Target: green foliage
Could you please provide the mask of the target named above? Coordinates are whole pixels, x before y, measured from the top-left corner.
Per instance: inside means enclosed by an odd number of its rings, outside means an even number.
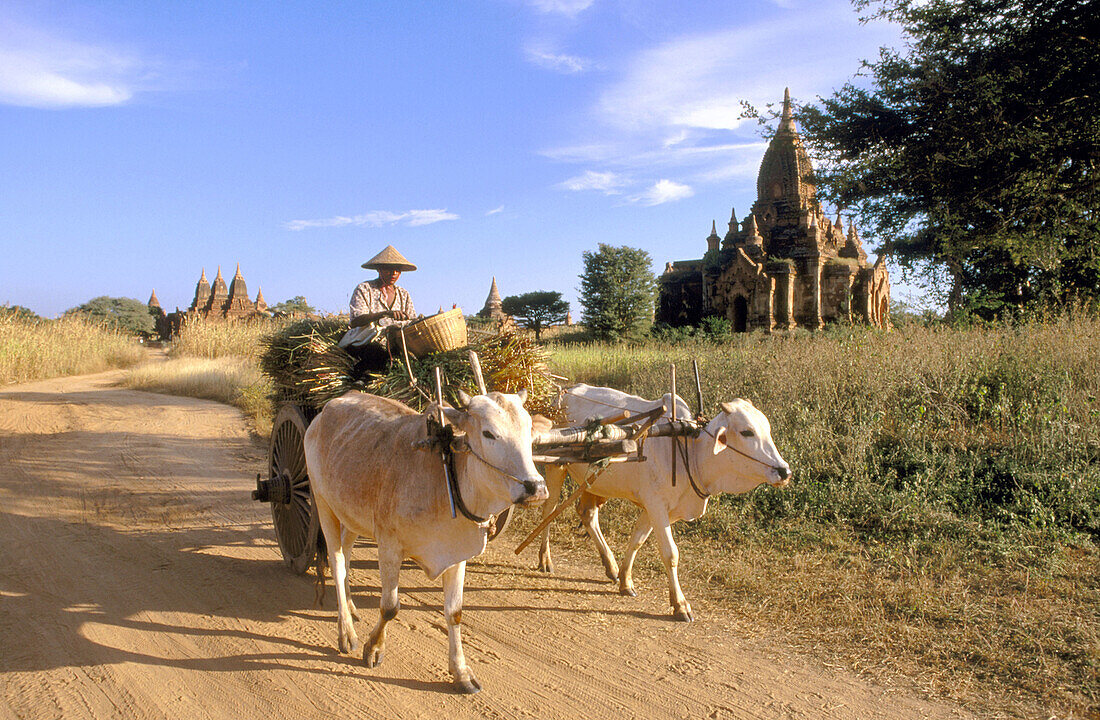
[[[525,327],[535,332],[536,340],[541,340],[541,332],[544,327],[554,324],[563,323],[569,310],[569,303],[563,300],[561,292],[549,291],[534,291],[519,295],[505,297],[502,301],[501,309],[505,313],[512,316]]]
[[[651,321],[656,290],[656,282],[651,270],[651,257],[643,250],[624,246],[616,247],[601,243],[597,252],[583,252],[584,272],[581,276],[580,301],[583,307],[582,320],[592,334],[599,339],[614,341],[639,335]]]
[[[302,316],[310,315],[315,313],[315,309],[310,305],[304,296],[296,296],[285,301],[278,303],[270,308],[273,315]]]
[[[111,328],[136,335],[152,335],[156,330],[155,320],[147,304],[132,298],[100,296],[67,311],[63,314],[68,317],[79,316],[91,322],[99,323]]]
[[[800,118],[809,143],[821,159],[818,178],[829,197],[842,207],[856,209],[862,221],[903,266],[922,275],[928,261],[941,270],[937,288],[953,313],[975,313],[986,318],[1012,315],[1031,305],[1057,305],[1076,299],[1096,298],[1100,290],[1100,141],[1100,58],[1094,34],[1095,6],[1080,0],[857,0],[857,6],[899,23],[908,37],[904,53],[886,50],[867,66],[871,89],[848,84],[818,105],[803,107]]]
[[[20,305],[10,305],[6,303],[0,306],[0,318],[13,318],[20,321],[27,322],[32,322],[42,320],[42,318],[30,309]]]
[[[655,323],[650,330],[649,335],[653,339],[663,343],[675,344],[684,342],[707,341],[720,343],[730,340],[733,334],[731,323],[728,319],[716,316],[703,317],[698,326],[687,326],[673,327],[663,323]]]

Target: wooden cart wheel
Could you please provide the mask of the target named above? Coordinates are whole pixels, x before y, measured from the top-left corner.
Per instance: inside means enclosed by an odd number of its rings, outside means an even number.
[[[511,521],[515,509],[515,505],[511,505],[500,513],[497,517],[494,531],[487,538],[487,542],[491,542],[501,535],[507,528]]]
[[[269,454],[269,474],[272,486],[270,501],[275,532],[284,561],[297,574],[302,574],[308,569],[319,545],[320,530],[312,500],[304,453],[304,435],[309,422],[298,405],[285,404],[279,410],[273,423]]]

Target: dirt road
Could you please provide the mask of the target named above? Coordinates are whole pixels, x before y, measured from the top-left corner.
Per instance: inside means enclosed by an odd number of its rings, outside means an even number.
[[[514,533],[506,535],[468,567],[464,619],[466,654],[485,690],[473,697],[451,693],[439,586],[411,567],[402,573],[402,610],[390,632],[385,662],[371,671],[357,658],[337,654],[332,591],[324,609],[314,609],[312,579],[292,575],[281,562],[266,507],[251,501],[248,494],[265,462],[265,446],[251,439],[238,411],[216,403],[116,389],[115,373],[10,386],[0,393],[0,719],[9,718],[406,718],[968,718],[959,708],[929,702],[911,691],[877,687],[749,636],[734,616],[699,604],[697,622],[688,626],[669,620],[663,583],[641,588],[637,600],[618,596],[593,555],[559,553],[553,578],[534,573],[532,550],[516,558]],[[351,577],[364,635],[376,620],[378,583],[372,548],[362,546],[355,554]]]

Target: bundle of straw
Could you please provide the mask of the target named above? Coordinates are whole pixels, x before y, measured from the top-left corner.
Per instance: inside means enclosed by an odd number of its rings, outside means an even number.
[[[347,329],[347,320],[337,317],[300,320],[284,327],[264,338],[260,362],[263,372],[271,379],[275,389],[275,399],[320,408],[329,400],[353,389],[364,389],[365,383],[353,377],[354,358],[337,345]]]
[[[265,338],[261,367],[276,387],[276,399],[307,405],[319,410],[328,401],[351,390],[360,390],[394,399],[422,412],[434,385],[434,368],[439,366],[444,377],[444,398],[453,405],[458,405],[457,393],[460,389],[472,395],[478,392],[468,358],[468,348],[478,353],[487,389],[513,393],[525,387],[528,392],[526,407],[530,412],[555,417],[558,391],[546,364],[546,352],[530,338],[509,332],[478,337],[466,348],[431,354],[419,359],[411,357],[408,368],[398,352],[382,374],[360,378],[353,376],[354,358],[337,345],[347,328],[346,320],[338,318],[300,320]],[[410,374],[416,378],[415,386],[410,380]]]

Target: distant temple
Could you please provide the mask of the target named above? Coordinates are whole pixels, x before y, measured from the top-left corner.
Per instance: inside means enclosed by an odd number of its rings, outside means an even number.
[[[490,291],[483,308],[478,312],[478,316],[493,320],[500,321],[504,319],[505,315],[502,310],[502,299],[498,289],[495,275],[492,280]]]
[[[262,290],[258,290],[256,302],[249,300],[246,285],[238,263],[235,275],[227,288],[219,267],[213,285],[208,282],[204,268],[196,287],[195,296],[187,312],[208,319],[218,319],[233,320],[249,318],[266,313],[267,305],[262,295]]]
[[[733,212],[724,238],[719,237],[714,221],[703,259],[668,262],[660,279],[656,320],[672,326],[696,325],[706,316],[726,317],[735,331],[763,330],[818,329],[831,322],[857,322],[879,327],[889,327],[890,282],[882,257],[871,265],[854,224],[850,222],[846,233],[839,211],[835,221],[830,221],[821,208],[812,179],[812,166],[792,118],[789,91],[785,94],[780,124],[763,157],[757,180],[758,197],[746,219],[739,223]]]
[[[181,311],[177,308],[175,312],[166,314],[160,305],[154,289],[147,303],[157,322],[157,331],[163,340],[178,335],[181,324],[189,318],[227,321],[244,320],[268,316],[268,307],[259,288],[254,302],[249,299],[246,285],[238,263],[235,275],[227,288],[219,267],[213,285],[207,280],[204,268],[197,283],[193,301],[187,311]]]

